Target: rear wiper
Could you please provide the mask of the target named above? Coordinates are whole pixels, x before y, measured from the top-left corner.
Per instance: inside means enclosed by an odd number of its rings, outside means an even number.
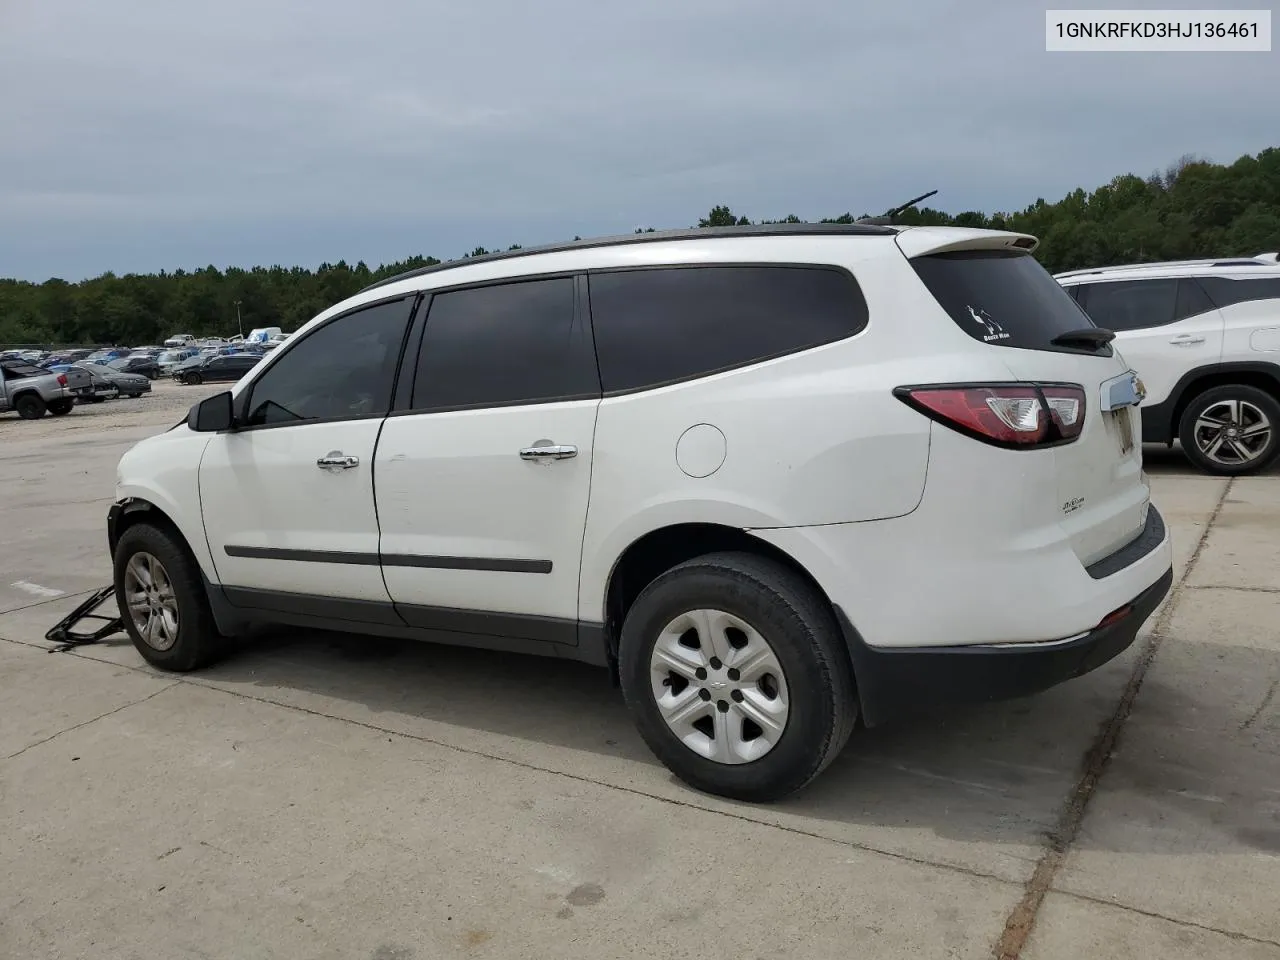
[[[1050,343],[1056,346],[1072,346],[1096,349],[1108,344],[1116,338],[1113,331],[1097,327],[1087,327],[1063,333],[1053,338]]]

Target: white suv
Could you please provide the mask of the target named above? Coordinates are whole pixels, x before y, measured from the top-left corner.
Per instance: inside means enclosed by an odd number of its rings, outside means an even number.
[[[835,757],[859,718],[869,726],[932,703],[1024,696],[1095,668],[1126,648],[1171,585],[1171,545],[1142,470],[1136,411],[1141,387],[1100,331],[1030,255],[1035,238],[1005,232],[860,224],[733,228],[656,233],[489,256],[419,270],[373,286],[311,320],[233,388],[194,406],[186,422],[137,445],[122,458],[108,525],[119,605],[137,649],[154,666],[187,671],[213,659],[227,636],[274,622],[558,656],[613,669],[644,739],[673,772],[699,789],[746,800],[774,799],[804,786]]]
[[[1141,408],[1144,440],[1169,444],[1178,439],[1185,453],[1202,471],[1222,475],[1239,475],[1262,470],[1280,454],[1280,265],[1274,252],[1253,257],[1141,264],[1068,272],[1056,276],[1099,326],[1116,332],[1116,345],[1142,378],[1148,392]]]

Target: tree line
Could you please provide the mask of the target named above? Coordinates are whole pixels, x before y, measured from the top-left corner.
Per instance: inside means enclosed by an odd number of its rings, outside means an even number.
[[[1053,204],[1041,198],[1019,212],[986,214],[973,210],[952,215],[926,206],[907,210],[894,219],[903,225],[953,225],[1012,230],[1036,235],[1042,243],[1035,254],[1051,272],[1128,262],[1243,255],[1280,249],[1280,148],[1270,148],[1226,165],[1189,155],[1145,178],[1127,173],[1090,192],[1077,189]],[[225,336],[237,332],[237,311],[244,330],[272,325],[290,332],[322,310],[374,282],[407,270],[442,262],[433,257],[418,256],[373,268],[363,263],[324,263],[314,270],[298,267],[206,268],[120,276],[110,273],[74,284],[55,277],[43,283],[0,279],[0,344],[53,345],[115,343],[131,345],[159,342],[174,332]],[[720,204],[698,222],[703,227],[753,223]],[[848,212],[821,222],[850,224],[861,217]],[[803,222],[796,215],[757,223]],[[488,254],[482,246],[464,257]]]

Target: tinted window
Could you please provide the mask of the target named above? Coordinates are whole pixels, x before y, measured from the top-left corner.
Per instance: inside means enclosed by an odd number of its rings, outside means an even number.
[[[575,323],[575,280],[570,277],[558,277],[450,291],[434,295],[430,303],[417,367],[411,406],[417,410],[534,402],[598,395],[599,387],[593,359],[582,326]]]
[[[1089,285],[1081,303],[1097,326],[1118,332],[1128,331],[1160,326],[1174,322],[1179,282],[1175,279],[1153,279],[1093,283]]]
[[[247,421],[250,425],[385,414],[389,410],[395,373],[412,301],[407,299],[372,306],[330,321],[294,343],[254,382],[248,403]],[[257,357],[230,357],[212,361],[245,370],[259,362]]]
[[[1091,326],[1090,321],[1069,294],[1029,253],[983,250],[945,253],[915,258],[910,263],[933,296],[961,329],[977,340],[994,345],[1039,350],[1071,350],[1051,343],[1059,335]]]
[[[1216,308],[1196,279],[1190,278],[1183,278],[1178,281],[1178,291],[1175,312],[1175,320],[1180,320],[1206,313]]]
[[[602,384],[605,391],[636,389],[695,377],[837,341],[861,331],[867,321],[867,308],[859,288],[849,273],[831,268],[788,266],[729,266],[648,269],[597,273],[590,275],[591,314]]]
[[[1271,299],[1280,299],[1280,277],[1233,279],[1222,277],[1203,277],[1198,279],[1215,304],[1221,308],[1244,302]]]

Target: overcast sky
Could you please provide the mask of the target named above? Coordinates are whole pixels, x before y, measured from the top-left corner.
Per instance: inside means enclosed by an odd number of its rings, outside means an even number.
[[[0,0],[0,275],[38,280],[183,267],[399,260],[416,253],[450,259],[471,249],[694,224],[715,203],[754,218],[877,212],[931,188],[941,191],[930,203],[948,211],[1014,209],[1131,171],[1144,176],[1190,152],[1227,162],[1277,143],[1275,109],[1277,54],[1049,54],[1044,51],[1044,4],[1022,0],[629,0],[215,0]]]

